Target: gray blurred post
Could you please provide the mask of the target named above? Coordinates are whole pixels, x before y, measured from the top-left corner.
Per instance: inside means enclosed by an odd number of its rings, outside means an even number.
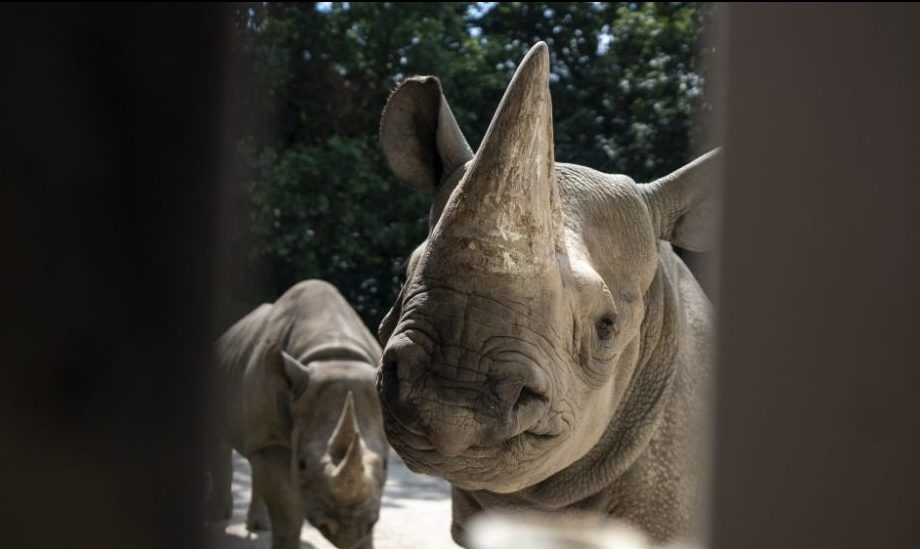
[[[728,100],[720,312],[721,334],[717,394],[714,503],[711,542],[715,549],[920,547],[920,175],[920,7],[913,5],[735,5],[728,6]]]

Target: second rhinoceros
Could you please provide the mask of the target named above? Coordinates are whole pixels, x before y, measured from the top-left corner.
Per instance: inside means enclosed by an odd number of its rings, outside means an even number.
[[[694,453],[712,332],[711,305],[671,244],[697,250],[706,248],[714,153],[708,154],[670,175],[648,184],[554,160],[548,48],[542,42],[532,48],[517,70],[475,155],[467,144],[435,77],[411,77],[391,95],[381,121],[381,144],[393,172],[409,187],[435,191],[427,238],[410,256],[404,286],[378,332],[385,349],[378,380],[389,442],[412,470],[443,477],[453,485],[453,536],[463,544],[463,525],[472,514],[496,508],[564,509],[597,511],[634,522],[659,541],[691,533],[698,489]]]
[[[304,517],[340,549],[372,548],[372,529],[378,517],[386,470],[387,450],[380,405],[375,389],[376,369],[381,349],[355,312],[332,285],[314,279],[295,285],[273,304],[263,304],[231,327],[218,341],[216,440],[211,467],[213,482],[208,508],[209,519],[227,518],[232,510],[231,481],[231,447],[246,457],[252,466],[253,492],[246,524],[251,529],[271,528],[273,549],[298,548]]]

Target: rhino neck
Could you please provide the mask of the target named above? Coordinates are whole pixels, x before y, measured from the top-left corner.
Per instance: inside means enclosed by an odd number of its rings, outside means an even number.
[[[583,457],[570,466],[540,483],[508,496],[483,492],[476,493],[476,499],[489,506],[488,501],[511,497],[505,504],[523,504],[545,509],[555,509],[575,505],[614,485],[644,454],[658,431],[672,395],[677,371],[676,359],[682,326],[675,281],[666,265],[669,261],[662,257],[655,278],[645,295],[646,315],[642,325],[640,356],[634,373],[611,423],[598,443]],[[669,246],[663,245],[661,255],[673,254]]]
[[[331,360],[352,361],[362,365],[369,365],[375,369],[377,359],[372,349],[368,349],[364,341],[345,334],[332,332],[321,335],[301,344],[292,344],[289,353],[294,355],[301,364]]]

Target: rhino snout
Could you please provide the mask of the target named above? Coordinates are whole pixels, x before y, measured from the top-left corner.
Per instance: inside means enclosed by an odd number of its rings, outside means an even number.
[[[385,350],[377,387],[386,412],[389,436],[416,450],[435,450],[444,457],[453,457],[466,453],[470,448],[494,447],[531,429],[543,419],[549,408],[549,399],[544,389],[546,385],[537,366],[520,360],[513,362],[493,360],[495,353],[486,360],[480,359],[476,363],[490,362],[491,366],[484,371],[433,362],[430,355],[423,347],[404,336],[396,336]]]

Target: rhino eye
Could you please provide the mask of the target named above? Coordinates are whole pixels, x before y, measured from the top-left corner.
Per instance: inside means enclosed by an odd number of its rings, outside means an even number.
[[[613,337],[614,331],[613,332],[614,319],[609,316],[605,316],[596,322],[595,327],[597,335],[600,340],[609,340]]]
[[[302,472],[306,470],[306,463],[305,459],[301,458],[298,461],[298,470]]]

